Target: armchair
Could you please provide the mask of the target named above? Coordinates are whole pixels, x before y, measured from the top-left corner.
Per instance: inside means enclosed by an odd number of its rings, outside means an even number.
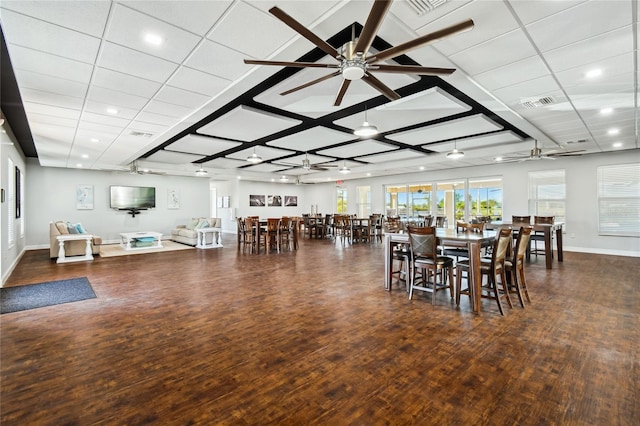
[[[58,258],[59,244],[56,237],[60,235],[77,234],[88,234],[81,224],[72,225],[70,222],[59,221],[55,222],[50,222],[50,258]],[[64,245],[66,256],[80,256],[85,254],[86,248],[86,242],[82,240],[76,241],[68,241],[64,242]],[[99,254],[102,238],[94,234],[91,243],[91,250],[94,255]]]

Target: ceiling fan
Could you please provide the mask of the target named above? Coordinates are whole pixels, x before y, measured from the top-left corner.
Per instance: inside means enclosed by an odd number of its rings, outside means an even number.
[[[305,170],[325,171],[331,168],[335,168],[339,166],[324,163],[320,163],[312,164],[309,159],[307,154],[305,152],[305,158],[303,159],[302,164],[291,163],[283,162],[277,162],[277,164],[287,165],[290,166],[301,167]]]
[[[554,160],[559,157],[580,156],[586,150],[575,150],[571,151],[555,150],[544,152],[538,146],[537,140],[534,140],[534,148],[530,150],[529,155],[522,156],[504,157],[496,161],[507,162],[519,162],[537,160],[545,159],[548,160]]]
[[[391,6],[392,0],[375,0],[373,6],[358,38],[353,35],[351,41],[344,44],[339,51],[276,6],[269,9],[270,13],[311,42],[326,53],[337,60],[338,64],[329,64],[310,62],[297,62],[254,60],[244,59],[245,64],[266,65],[306,68],[324,68],[337,69],[337,71],[286,91],[280,95],[286,95],[337,76],[342,76],[343,80],[333,106],[339,106],[351,82],[360,79],[381,93],[392,101],[401,98],[398,94],[373,75],[375,72],[386,73],[397,73],[429,75],[448,75],[454,72],[454,68],[437,68],[407,65],[390,65],[383,62],[431,42],[473,28],[474,22],[470,19],[409,41],[377,53],[368,52],[385,15]]]

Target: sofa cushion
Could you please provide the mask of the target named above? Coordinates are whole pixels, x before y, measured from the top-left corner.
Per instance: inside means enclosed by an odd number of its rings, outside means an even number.
[[[192,230],[197,226],[200,220],[200,218],[192,218],[191,220],[186,226],[187,229]]]
[[[59,234],[64,235],[69,234],[69,233],[66,222],[59,221],[55,223],[56,229],[58,230]]]
[[[201,219],[200,219],[198,223],[194,229],[206,228],[210,227],[210,224],[208,220],[203,218]]]
[[[189,238],[191,238],[195,239],[197,236],[197,234],[195,230],[183,229],[185,230],[180,229],[177,235]]]
[[[77,231],[76,225],[72,224],[69,222],[67,222],[68,235],[69,234],[79,234],[78,229]]]

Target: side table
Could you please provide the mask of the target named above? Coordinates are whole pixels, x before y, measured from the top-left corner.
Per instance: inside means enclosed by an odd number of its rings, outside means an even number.
[[[57,263],[64,263],[80,261],[93,260],[94,258],[92,254],[91,242],[93,235],[89,234],[66,234],[56,236],[59,245],[59,249],[58,254]],[[86,247],[85,254],[83,255],[67,257],[66,256],[64,245],[65,241],[74,241],[77,240],[86,240]]]
[[[196,229],[197,237],[197,241],[196,248],[206,249],[213,248],[224,247],[221,243],[221,227],[208,227],[206,228],[200,228]],[[212,242],[208,245],[206,238],[207,233],[212,233]]]

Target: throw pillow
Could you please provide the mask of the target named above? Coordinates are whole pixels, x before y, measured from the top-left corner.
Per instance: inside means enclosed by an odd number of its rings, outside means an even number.
[[[75,223],[76,230],[77,230],[79,234],[84,234],[88,232],[84,229],[84,228],[81,223],[77,223],[76,225]]]
[[[206,228],[210,226],[208,220],[204,219],[200,219],[199,223],[198,224],[195,229]]]
[[[186,226],[187,229],[194,230],[198,224],[199,222],[199,218],[193,218]]]
[[[67,225],[68,233],[71,234],[77,234],[79,233],[75,225],[72,224],[68,222]]]
[[[64,222],[60,221],[59,221],[55,223],[55,225],[58,231],[61,235],[65,235],[70,233],[69,232],[67,226]]]

